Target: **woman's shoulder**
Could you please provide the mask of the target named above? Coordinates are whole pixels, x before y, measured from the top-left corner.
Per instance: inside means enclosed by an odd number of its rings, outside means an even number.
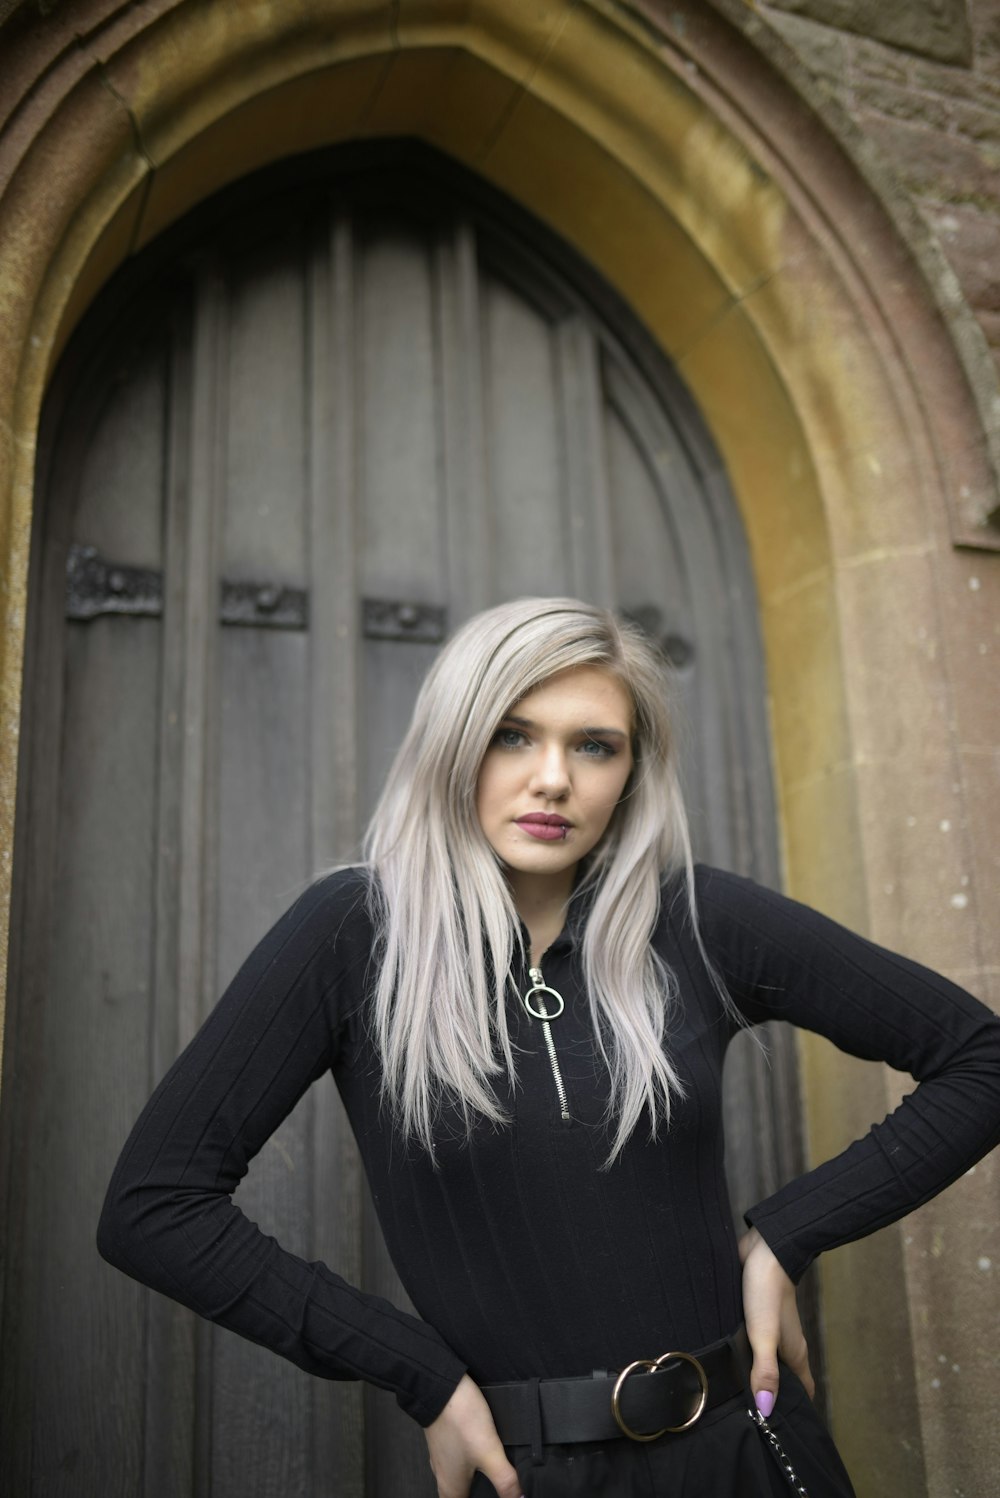
[[[717,940],[732,933],[736,927],[750,928],[767,923],[794,903],[753,878],[701,862],[693,864],[693,887],[690,891],[684,868],[668,873],[663,879],[661,889],[661,907],[670,914],[690,919],[692,894],[697,925],[702,935]]]
[[[698,899],[704,898],[722,903],[739,903],[752,900],[756,896],[770,897],[773,892],[753,878],[729,870],[699,862],[694,865],[695,894]]]
[[[378,878],[372,866],[367,864],[338,865],[317,873],[304,893],[331,904],[344,905],[353,908],[359,899],[367,901],[372,892],[378,897],[379,885]]]
[[[280,942],[282,947],[298,953],[300,958],[328,960],[332,956],[349,963],[355,955],[371,955],[377,925],[376,916],[380,894],[377,879],[367,865],[338,866],[320,873],[294,897],[272,933]]]
[[[355,929],[363,926],[367,931],[371,930],[381,899],[381,891],[377,876],[369,865],[359,864],[338,867],[319,873],[302,893],[295,906],[305,915],[313,912],[330,925],[331,933],[348,935]]]
[[[767,896],[771,892],[751,878],[701,862],[695,862],[692,867],[694,900],[699,905],[703,899],[718,903],[736,903],[752,899],[755,892]],[[685,868],[681,866],[666,871],[661,878],[661,896],[664,906],[687,901],[690,893]]]

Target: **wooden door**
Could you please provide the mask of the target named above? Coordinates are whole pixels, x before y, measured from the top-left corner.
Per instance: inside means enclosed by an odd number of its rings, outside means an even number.
[[[136,1286],[100,1263],[92,1242],[101,1199],[119,1147],[148,1093],[252,944],[320,867],[350,859],[422,677],[445,631],[487,604],[524,593],[575,593],[628,611],[664,642],[677,667],[678,708],[686,722],[685,775],[700,855],[742,870],[775,875],[763,691],[751,581],[739,524],[721,466],[683,388],[605,286],[534,224],[429,158],[383,156],[340,170],[336,160],[265,178],[196,216],[111,287],[75,341],[49,401],[35,542],[3,1128],[8,1235],[3,1328],[4,1492],[31,1495],[398,1498],[431,1493],[421,1434],[381,1392],[316,1380]],[[264,1229],[364,1286],[405,1301],[382,1243],[335,1090],[318,1085],[255,1161],[238,1199]],[[741,1119],[733,1194],[743,1202],[774,1185],[773,1112],[746,1051],[730,1088]]]

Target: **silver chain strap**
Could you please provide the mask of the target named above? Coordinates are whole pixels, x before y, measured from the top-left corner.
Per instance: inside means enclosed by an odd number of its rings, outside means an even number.
[[[787,1455],[776,1436],[761,1413],[756,1408],[748,1408],[747,1413],[762,1433],[792,1490],[800,1498],[808,1498],[808,1491],[797,1476]]]

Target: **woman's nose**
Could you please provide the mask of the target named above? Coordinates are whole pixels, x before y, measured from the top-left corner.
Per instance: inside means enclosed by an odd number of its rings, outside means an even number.
[[[532,788],[552,799],[565,795],[569,788],[568,764],[565,753],[560,746],[543,747],[534,769]]]

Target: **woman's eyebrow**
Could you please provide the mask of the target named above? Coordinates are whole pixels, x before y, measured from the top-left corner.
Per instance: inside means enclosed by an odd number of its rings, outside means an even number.
[[[611,727],[584,726],[576,731],[584,735],[592,737],[596,736],[613,737],[625,740],[630,736],[620,729]],[[528,729],[534,729],[537,725],[533,720],[527,719],[512,713],[507,713],[501,721],[505,724],[510,723]]]

